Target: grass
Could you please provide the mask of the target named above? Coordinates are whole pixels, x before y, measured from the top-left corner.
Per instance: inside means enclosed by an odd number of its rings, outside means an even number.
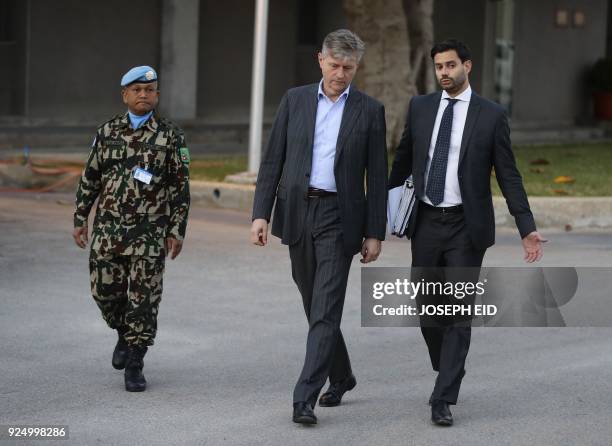
[[[208,156],[198,157],[192,158],[190,165],[190,178],[196,180],[219,181],[223,181],[225,177],[230,174],[246,171],[248,162],[246,155],[210,155]]]
[[[562,145],[538,146],[514,146],[513,150],[519,170],[523,178],[523,182],[528,196],[612,196],[612,143],[602,144]],[[491,188],[493,195],[501,196],[501,192],[493,172],[491,178]],[[565,177],[566,183],[556,183],[555,179]],[[393,154],[389,158],[389,166],[393,161]]]
[[[529,196],[612,196],[612,144],[593,144],[553,146],[518,146],[513,148],[518,167],[522,175],[526,191]],[[494,194],[501,195],[497,182],[492,176],[492,190]],[[564,176],[569,183],[555,183],[554,179]]]
[[[612,143],[605,144],[558,145],[552,146],[515,146],[514,151],[518,167],[523,177],[524,185],[529,196],[612,196]],[[247,167],[247,155],[210,155],[193,157],[190,167],[190,178],[196,180],[223,181],[226,175],[245,171]],[[45,167],[75,167],[77,163],[57,163],[52,161],[40,164]],[[493,194],[501,195],[497,182],[492,174],[491,183]],[[568,183],[554,183],[555,178],[565,176]],[[393,158],[391,154],[389,160],[390,166]],[[533,164],[534,160],[540,163]]]
[[[529,196],[612,196],[612,144],[555,145],[551,146],[517,146],[513,148],[518,167],[523,177],[524,185]],[[229,174],[245,171],[247,167],[247,155],[211,155],[193,158],[190,169],[191,178],[198,180],[221,181]],[[491,186],[494,195],[501,195],[496,179],[492,174]],[[555,179],[564,175],[570,183],[554,183]],[[391,166],[393,156],[389,156],[389,162]],[[531,164],[538,161],[542,164]]]

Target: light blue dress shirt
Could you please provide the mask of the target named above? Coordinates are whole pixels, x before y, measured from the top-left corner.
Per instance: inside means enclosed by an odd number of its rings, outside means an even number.
[[[349,94],[350,84],[335,102],[326,96],[323,90],[323,80],[320,81],[318,91],[318,102],[314,135],[312,161],[312,166],[310,180],[310,186],[315,188],[337,192],[334,173],[334,163],[337,143],[343,112]]]
[[[137,129],[143,125],[152,115],[154,111],[151,111],[141,116],[135,114],[128,110],[129,119],[130,119],[133,129]]]

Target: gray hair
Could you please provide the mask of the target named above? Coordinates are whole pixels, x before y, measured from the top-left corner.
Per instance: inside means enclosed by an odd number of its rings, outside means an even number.
[[[346,59],[355,57],[358,63],[360,61],[365,51],[365,45],[358,35],[347,29],[338,29],[328,34],[324,39],[321,52],[324,57],[329,55],[335,58]]]

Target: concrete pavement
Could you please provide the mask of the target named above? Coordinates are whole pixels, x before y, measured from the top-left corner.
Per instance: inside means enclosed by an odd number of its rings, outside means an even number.
[[[456,425],[447,429],[431,426],[427,401],[435,378],[418,328],[360,328],[359,261],[353,261],[342,325],[358,383],[338,408],[315,408],[320,423],[311,429],[291,423],[291,394],[303,360],[307,327],[298,292],[292,282],[287,250],[274,237],[265,249],[248,245],[249,214],[193,206],[184,253],[175,261],[167,263],[157,342],[145,359],[145,374],[150,385],[144,394],[130,394],[124,391],[122,373],[112,369],[109,361],[116,335],[105,326],[89,293],[87,253],[75,247],[71,237],[73,195],[1,195],[0,201],[0,424],[68,424],[71,440],[51,444],[98,445],[268,445],[307,444],[338,445],[457,445],[610,445],[612,433],[612,328],[475,329],[459,404],[453,408]],[[568,266],[612,266],[612,233],[549,233],[543,265]],[[520,241],[515,231],[501,231],[497,245],[488,251],[484,265],[522,265]],[[383,254],[375,266],[409,266],[409,243],[393,239],[383,245]],[[9,441],[5,444],[43,444],[37,441]]]

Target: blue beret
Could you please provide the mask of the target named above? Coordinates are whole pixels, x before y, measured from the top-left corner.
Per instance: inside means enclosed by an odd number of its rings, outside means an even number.
[[[131,69],[122,77],[121,82],[121,86],[125,87],[132,83],[136,82],[143,83],[148,83],[153,82],[157,80],[157,74],[153,68],[149,66],[139,66]]]

